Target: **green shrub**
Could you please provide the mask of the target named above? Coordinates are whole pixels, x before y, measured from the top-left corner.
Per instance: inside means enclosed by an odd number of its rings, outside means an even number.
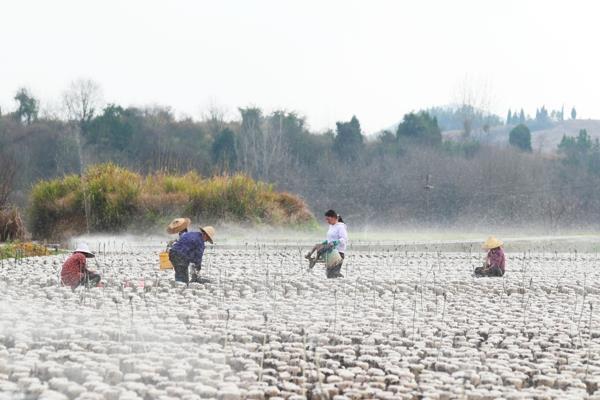
[[[110,163],[90,167],[86,172],[83,182],[84,197],[89,201],[90,213],[90,229],[97,231],[117,231],[126,228],[139,209],[138,198],[142,183],[142,176]]]
[[[58,232],[68,230],[67,226],[71,226],[76,234],[84,231],[86,226],[85,219],[85,214],[80,176],[70,175],[60,179],[55,179],[38,182],[33,188],[30,194],[29,220],[31,221],[30,226],[31,231],[44,237],[54,237]]]

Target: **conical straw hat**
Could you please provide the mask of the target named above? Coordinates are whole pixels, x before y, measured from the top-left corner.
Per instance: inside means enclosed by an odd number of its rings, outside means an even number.
[[[482,247],[488,250],[496,248],[503,246],[503,242],[493,236],[490,236],[484,243]]]
[[[188,228],[192,221],[188,218],[176,218],[168,225],[167,230],[168,234],[173,234],[178,233]]]
[[[199,229],[206,234],[208,236],[210,244],[211,242],[212,244],[216,233],[215,229],[211,226],[206,226]]]

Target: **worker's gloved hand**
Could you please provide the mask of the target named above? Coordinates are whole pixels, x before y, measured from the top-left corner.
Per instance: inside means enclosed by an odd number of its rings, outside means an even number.
[[[328,243],[324,246],[324,250],[325,248],[328,252],[329,251],[335,248],[334,242],[330,242],[332,243]]]

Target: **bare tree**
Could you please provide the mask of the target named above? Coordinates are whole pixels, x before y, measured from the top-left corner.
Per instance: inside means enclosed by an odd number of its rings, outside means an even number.
[[[225,108],[221,106],[215,101],[211,100],[206,108],[202,113],[202,120],[208,128],[211,134],[215,135],[225,128],[226,124],[225,119],[227,113]]]
[[[492,101],[491,89],[489,83],[482,80],[475,82],[467,76],[459,85],[456,91],[454,102],[457,104],[462,115],[463,125],[463,134],[466,138],[470,136],[474,128],[473,124],[475,119],[476,112],[481,112],[484,117],[489,115]],[[484,127],[484,131],[490,129]]]
[[[88,79],[79,79],[72,82],[67,90],[63,94],[63,103],[69,120],[78,122],[81,127],[92,119],[103,105],[103,98],[100,86],[92,80]]]
[[[278,166],[284,169],[283,164],[288,158],[288,152],[285,147],[283,119],[284,119],[287,113],[283,109],[272,113],[265,122],[264,134],[262,137],[262,171],[261,178],[269,180],[271,177],[272,170]]]

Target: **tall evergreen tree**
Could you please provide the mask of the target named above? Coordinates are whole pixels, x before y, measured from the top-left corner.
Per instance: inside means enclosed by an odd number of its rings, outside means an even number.
[[[215,138],[211,148],[213,163],[218,167],[220,171],[231,171],[235,169],[237,161],[237,155],[235,139],[235,134],[231,129],[225,128],[218,133]]]
[[[510,145],[514,146],[524,151],[532,152],[531,139],[531,134],[529,128],[523,124],[519,124],[510,131],[509,136],[509,141]]]
[[[399,140],[406,139],[419,144],[434,146],[441,144],[442,140],[441,131],[435,117],[431,117],[429,113],[422,111],[418,113],[411,113],[404,115],[402,123],[398,126],[396,134]]]
[[[342,159],[347,161],[354,160],[359,156],[364,146],[364,140],[359,121],[356,116],[353,116],[349,122],[336,122],[336,135],[334,141],[334,152]]]
[[[559,116],[559,121],[564,121],[564,106],[565,105],[561,106],[561,108]]]
[[[27,89],[21,87],[17,92],[14,98],[18,103],[18,107],[15,113],[15,115],[19,121],[29,124],[37,119],[38,115],[39,107],[39,102],[36,98],[31,95]]]

